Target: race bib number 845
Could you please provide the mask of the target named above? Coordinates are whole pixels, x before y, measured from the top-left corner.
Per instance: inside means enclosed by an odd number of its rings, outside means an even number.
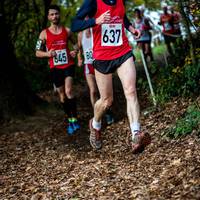
[[[118,46],[122,45],[122,24],[102,24],[101,29],[101,46]]]
[[[66,49],[61,49],[63,50],[56,50],[56,55],[53,59],[54,66],[66,64],[68,63],[68,61]]]

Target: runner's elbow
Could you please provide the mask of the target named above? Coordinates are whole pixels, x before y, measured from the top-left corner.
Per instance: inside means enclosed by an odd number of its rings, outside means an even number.
[[[37,50],[35,53],[36,58],[37,57],[39,57],[39,54]]]

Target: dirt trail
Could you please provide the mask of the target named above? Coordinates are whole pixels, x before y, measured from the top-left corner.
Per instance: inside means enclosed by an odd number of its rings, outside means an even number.
[[[173,123],[176,121],[177,117],[183,114],[190,102],[189,100],[179,99],[174,100],[161,109],[155,111],[148,115],[142,115],[141,121],[143,131],[148,131],[152,136],[153,140],[151,145],[142,153],[138,155],[133,155],[125,143],[126,132],[129,131],[125,110],[125,102],[121,87],[115,80],[114,84],[117,86],[115,90],[115,101],[113,111],[115,115],[115,124],[105,128],[103,132],[103,148],[99,151],[92,150],[89,143],[88,120],[92,117],[92,112],[87,91],[85,84],[81,84],[77,87],[79,99],[78,101],[81,123],[81,129],[76,139],[72,139],[67,136],[63,127],[63,114],[57,103],[57,99],[51,92],[42,95],[51,102],[50,106],[39,111],[32,116],[27,117],[24,119],[15,120],[1,126],[0,133],[0,199],[4,200],[9,199],[29,199],[33,200],[40,199],[70,199],[77,200],[84,199],[88,200],[92,199],[99,200],[124,200],[133,199],[144,200],[153,199],[158,200],[173,199],[200,199],[200,140],[195,131],[192,135],[176,140],[169,140],[161,138],[161,133]],[[139,96],[142,110],[151,105],[144,96]]]

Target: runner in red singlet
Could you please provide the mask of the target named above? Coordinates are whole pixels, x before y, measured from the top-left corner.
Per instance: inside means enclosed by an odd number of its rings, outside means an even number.
[[[173,17],[173,22],[174,30],[174,34],[181,37],[181,29],[180,24],[181,20],[181,16],[179,12],[175,11],[173,5],[170,10],[171,10],[171,13]]]
[[[130,142],[133,152],[136,153],[140,152],[150,143],[151,139],[149,134],[140,131],[139,115],[139,107],[136,89],[136,73],[132,51],[125,33],[125,28],[129,30],[134,35],[140,36],[140,31],[135,30],[127,18],[125,12],[124,0],[84,0],[83,4],[72,22],[72,31],[80,31],[92,27],[93,31],[93,45],[94,43],[93,51],[95,74],[97,84],[100,94],[100,99],[95,102],[94,109],[94,117],[89,121],[90,133],[90,144],[95,149],[99,149],[102,147],[101,132],[101,120],[103,115],[112,104],[113,98],[112,73],[116,71],[121,81],[126,99],[127,103],[127,112],[131,129],[129,134],[130,138]],[[90,16],[88,20],[84,20],[86,16]]]
[[[75,41],[72,37],[72,34],[69,28],[60,25],[60,8],[56,5],[51,5],[48,10],[48,20],[50,21],[51,25],[40,33],[39,38],[36,45],[36,56],[40,58],[49,58],[50,72],[51,77],[53,84],[54,84],[59,95],[60,101],[63,106],[64,111],[66,115],[67,125],[66,129],[67,129],[68,134],[72,135],[75,131],[79,129],[80,127],[78,123],[77,116],[76,100],[72,86],[73,86],[73,79],[75,71],[74,60],[75,55],[76,57],[77,50],[77,46],[75,45]],[[71,41],[74,45],[75,50],[71,51],[68,47],[68,41]]]
[[[169,13],[168,14],[168,10],[167,6],[164,6],[163,9],[163,14],[161,14],[160,19],[160,20],[159,24],[162,25],[163,29],[162,31],[166,46],[167,46],[167,51],[168,49],[169,54],[173,56],[174,55],[173,50],[171,44],[172,42],[173,44],[176,40],[176,37],[173,37],[174,30],[173,21],[173,15]]]

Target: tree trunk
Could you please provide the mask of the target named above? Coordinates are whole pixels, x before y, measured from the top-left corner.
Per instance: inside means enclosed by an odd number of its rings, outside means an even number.
[[[183,23],[185,27],[186,32],[188,37],[188,41],[190,46],[190,55],[192,59],[193,64],[196,64],[195,54],[195,50],[193,42],[194,41],[192,35],[190,28],[190,20],[186,13],[184,9],[184,5],[183,0],[180,0],[178,1],[179,9],[183,19]]]
[[[12,118],[12,116],[21,112],[25,113],[29,113],[31,110],[34,100],[36,96],[31,91],[23,76],[23,72],[20,68],[18,63],[14,52],[14,48],[10,38],[10,31],[9,26],[6,22],[4,15],[4,11],[2,7],[0,9],[0,27],[3,27],[0,32],[0,62],[1,60],[0,74],[0,119]]]
[[[48,9],[49,7],[52,1],[53,0],[43,0],[44,6],[44,11],[45,15],[43,23],[42,28],[45,28],[47,24],[48,20],[47,21]]]

